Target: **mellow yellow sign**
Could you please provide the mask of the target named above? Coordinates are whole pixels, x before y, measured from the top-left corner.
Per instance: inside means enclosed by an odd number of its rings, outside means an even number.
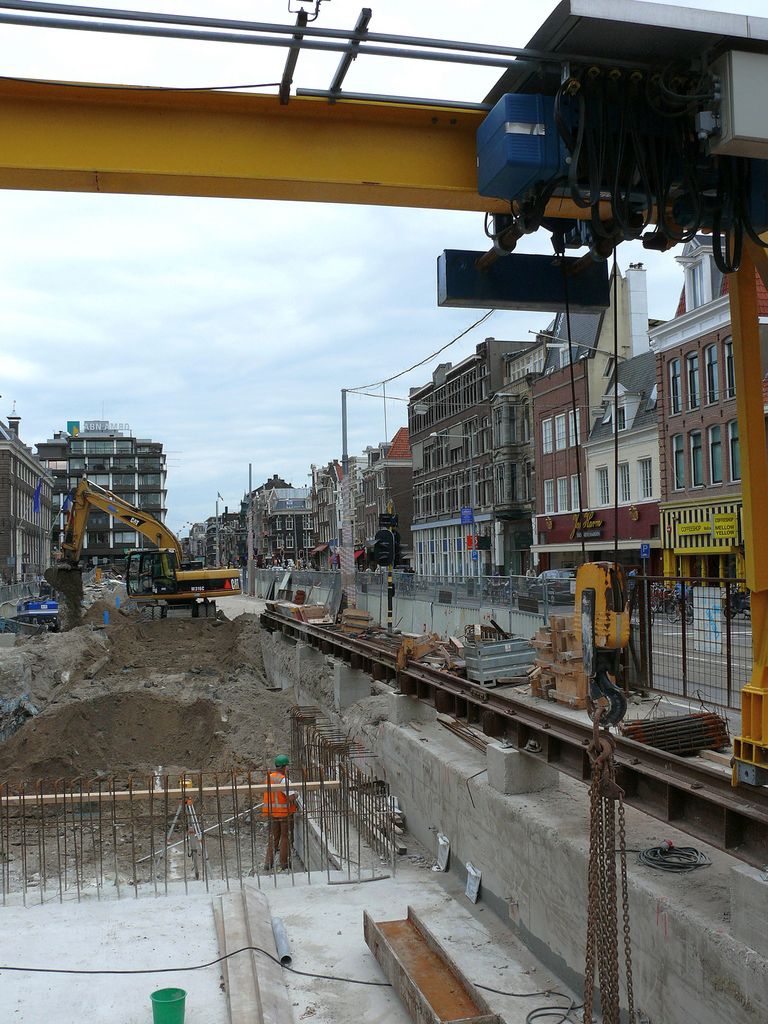
[[[738,515],[735,513],[714,514],[712,522],[713,532],[714,538],[727,539],[736,539],[738,536]]]
[[[706,522],[677,523],[677,532],[678,536],[707,534],[711,534],[712,524],[708,521]]]

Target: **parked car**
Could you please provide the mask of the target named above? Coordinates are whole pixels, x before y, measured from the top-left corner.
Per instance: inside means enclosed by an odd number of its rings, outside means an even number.
[[[573,586],[576,576],[575,570],[569,569],[550,569],[542,572],[535,578],[527,581],[527,595],[543,601],[545,586],[547,599],[550,603],[569,603],[574,592]]]

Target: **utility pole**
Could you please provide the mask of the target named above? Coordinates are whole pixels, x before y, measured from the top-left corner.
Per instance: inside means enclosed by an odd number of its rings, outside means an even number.
[[[248,593],[251,598],[255,596],[254,548],[253,519],[252,463],[249,463],[248,494],[247,531],[247,577]]]
[[[215,539],[216,543],[215,560],[215,567],[219,567],[221,562],[220,531],[219,500],[224,500],[218,492],[215,507],[215,514],[216,518],[215,523]]]
[[[393,613],[394,579],[393,575],[395,556],[394,511],[394,505],[390,498],[387,503],[387,512],[389,519],[388,529],[390,534],[390,545],[391,555],[387,569],[387,632],[390,636],[393,631]]]
[[[340,543],[340,562],[342,591],[346,598],[347,607],[356,608],[356,592],[354,546],[352,532],[351,487],[350,481],[347,424],[347,389],[341,389],[342,425],[342,515]]]

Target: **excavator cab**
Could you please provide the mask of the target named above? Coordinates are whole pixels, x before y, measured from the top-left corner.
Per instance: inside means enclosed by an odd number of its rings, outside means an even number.
[[[176,552],[171,549],[159,549],[155,550],[136,550],[129,552],[127,559],[126,589],[129,596],[137,598],[158,597],[175,594],[178,589]]]

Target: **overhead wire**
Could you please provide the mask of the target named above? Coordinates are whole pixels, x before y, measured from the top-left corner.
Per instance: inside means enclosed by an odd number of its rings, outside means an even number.
[[[397,373],[383,379],[347,390],[352,391],[361,391],[382,386],[404,376],[410,372],[424,365],[456,343],[477,327],[489,319],[497,310],[491,309],[444,345],[409,367]]]

